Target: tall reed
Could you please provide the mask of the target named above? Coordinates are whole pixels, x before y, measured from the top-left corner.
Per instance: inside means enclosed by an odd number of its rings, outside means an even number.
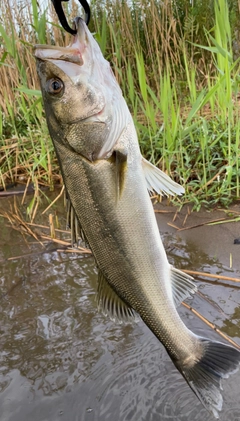
[[[240,47],[240,25],[239,12],[234,1],[216,0],[212,3],[205,1],[192,3],[186,0],[141,0],[130,2],[96,0],[91,3],[93,17],[89,27],[95,34],[105,57],[111,62],[114,71],[134,118],[143,154],[180,182],[184,183],[186,188],[185,200],[194,201],[197,208],[203,203],[228,203],[239,194],[239,157],[238,84],[239,62],[236,57]],[[49,0],[40,7],[36,0],[28,0],[20,7],[14,0],[7,0],[1,3],[0,26],[0,184],[4,185],[10,180],[29,179],[35,183],[52,184],[60,178],[53,148],[47,133],[32,48],[37,43],[68,45],[70,38],[59,26],[55,13]],[[81,12],[75,3],[63,4],[69,20]]]

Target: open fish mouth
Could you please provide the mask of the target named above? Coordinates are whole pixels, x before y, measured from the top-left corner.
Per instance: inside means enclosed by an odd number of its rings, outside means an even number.
[[[68,47],[63,47],[52,45],[45,45],[39,44],[34,47],[34,53],[35,57],[44,60],[59,60],[69,62],[81,66],[84,64],[83,55],[85,51],[88,44],[88,40],[86,30],[86,25],[82,18],[78,17],[74,19],[74,27],[77,31],[76,35],[73,36],[71,42]]]

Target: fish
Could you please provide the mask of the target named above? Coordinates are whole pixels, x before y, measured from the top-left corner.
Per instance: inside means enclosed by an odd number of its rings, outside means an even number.
[[[69,200],[71,226],[86,241],[93,253],[98,271],[97,300],[98,309],[114,321],[131,322],[141,319],[158,339],[165,348],[175,366],[207,410],[218,418],[223,402],[221,391],[221,378],[227,378],[239,368],[240,352],[232,346],[196,335],[188,329],[178,314],[177,308],[181,302],[195,293],[197,288],[193,278],[170,265],[160,235],[150,196],[151,192],[168,195],[183,194],[184,188],[178,184],[142,156],[133,119],[109,63],[103,56],[98,44],[81,18],[76,18],[74,24],[77,32],[68,47],[37,45],[34,51],[49,132],[53,142]]]

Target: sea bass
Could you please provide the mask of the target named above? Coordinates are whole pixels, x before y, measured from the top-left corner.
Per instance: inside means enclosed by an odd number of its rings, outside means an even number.
[[[71,214],[76,216],[81,232],[92,250],[99,271],[98,282],[98,305],[101,310],[115,320],[134,320],[139,316],[162,343],[176,367],[205,407],[217,417],[222,407],[221,380],[237,370],[240,360],[240,352],[232,347],[197,336],[186,327],[179,316],[176,307],[197,290],[191,277],[172,267],[169,263],[162,243],[148,190],[170,194],[181,194],[184,189],[143,158],[141,154],[133,121],[121,91],[108,63],[104,58],[99,47],[82,19],[76,17],[75,24],[77,33],[69,47],[62,47],[38,45],[35,49],[35,54],[49,131],[57,154],[67,192],[71,205]],[[74,216],[71,221],[73,230]]]

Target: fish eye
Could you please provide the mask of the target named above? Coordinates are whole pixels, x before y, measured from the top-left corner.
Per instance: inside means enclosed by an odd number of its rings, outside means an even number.
[[[64,85],[61,79],[57,78],[52,78],[47,81],[47,90],[49,94],[57,94],[61,93],[64,87]]]

